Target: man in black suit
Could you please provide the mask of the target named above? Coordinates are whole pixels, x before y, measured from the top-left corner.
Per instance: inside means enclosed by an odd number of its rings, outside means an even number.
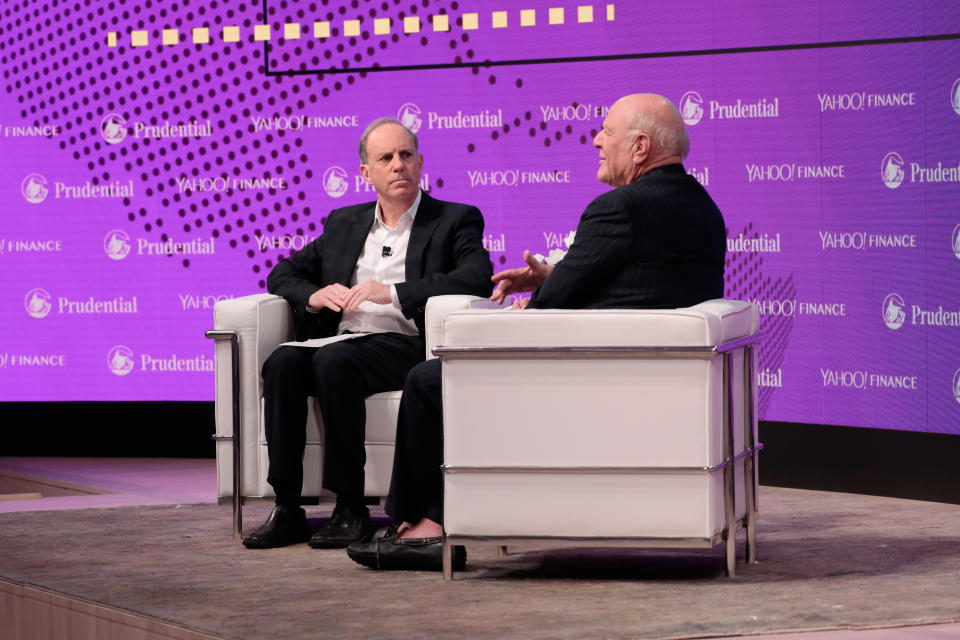
[[[688,307],[709,299],[722,297],[726,231],[722,215],[706,191],[682,166],[690,145],[680,113],[668,99],[650,93],[624,96],[613,105],[593,143],[600,151],[597,178],[615,188],[590,202],[580,219],[572,247],[555,267],[541,264],[525,251],[526,267],[504,271],[492,277],[498,285],[490,299],[503,303],[511,294],[533,290],[533,296],[513,303],[515,308],[660,308]],[[432,359],[412,369],[405,383],[398,424],[395,461],[386,511],[402,524],[366,543],[348,546],[348,555],[359,563],[376,568],[441,569],[442,499],[442,439],[441,364]],[[454,547],[454,569],[462,567],[466,556],[462,548]]]
[[[492,270],[488,254],[482,245],[483,219],[477,207],[435,200],[419,188],[423,160],[415,134],[398,121],[386,118],[372,122],[360,139],[361,174],[377,193],[377,201],[335,210],[328,216],[322,236],[274,267],[268,278],[268,290],[287,299],[293,309],[298,340],[352,333],[365,335],[319,347],[280,346],[263,365],[265,427],[269,456],[268,481],[277,494],[276,506],[263,526],[242,541],[249,548],[272,548],[306,540],[315,548],[334,548],[370,538],[372,531],[369,512],[364,503],[364,448],[365,398],[377,392],[400,389],[409,369],[424,359],[424,310],[428,297],[444,294],[488,295]],[[311,535],[301,503],[307,396],[317,398],[325,434],[323,486],[336,494],[337,502],[329,522]]]

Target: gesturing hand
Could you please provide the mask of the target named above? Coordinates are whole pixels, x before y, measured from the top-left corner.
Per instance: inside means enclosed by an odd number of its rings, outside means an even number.
[[[520,268],[509,269],[493,275],[491,280],[498,284],[489,299],[502,305],[509,295],[516,293],[531,291],[541,284],[548,277],[552,270],[552,266],[543,264],[536,260],[529,251],[525,251],[523,257],[528,266]]]
[[[386,304],[391,302],[390,286],[382,284],[371,279],[368,279],[352,287],[344,301],[342,306],[346,309],[356,309],[363,301],[368,301],[379,304]]]
[[[334,283],[316,291],[312,294],[308,300],[308,306],[315,309],[327,308],[337,312],[341,311],[348,296],[351,290],[339,283]]]

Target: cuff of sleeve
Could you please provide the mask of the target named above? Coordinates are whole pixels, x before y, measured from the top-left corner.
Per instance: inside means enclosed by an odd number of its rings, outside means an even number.
[[[390,285],[390,293],[392,304],[396,309],[401,309],[401,307],[397,293],[395,285]]]

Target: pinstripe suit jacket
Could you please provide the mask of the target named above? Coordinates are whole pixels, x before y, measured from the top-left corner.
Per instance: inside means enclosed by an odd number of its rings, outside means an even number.
[[[545,282],[535,290],[529,308],[674,308],[691,306],[708,299],[724,297],[723,274],[726,243],[725,224],[719,209],[701,185],[678,163],[653,169],[630,184],[601,195],[590,203],[580,218],[573,245]]]

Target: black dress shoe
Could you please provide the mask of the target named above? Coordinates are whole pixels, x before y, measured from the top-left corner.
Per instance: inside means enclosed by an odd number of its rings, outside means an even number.
[[[289,544],[305,542],[310,539],[310,531],[307,521],[305,512],[302,508],[292,509],[279,505],[274,507],[265,523],[249,536],[243,538],[242,542],[245,547],[259,549],[283,547]]]
[[[366,506],[356,507],[348,507],[337,505],[327,524],[316,531],[309,541],[309,546],[313,548],[344,548],[351,544],[370,540],[373,532],[372,522],[370,518],[369,510]]]
[[[401,538],[395,535],[372,539],[368,542],[353,544],[347,547],[347,555],[359,564],[370,568],[388,570],[425,570],[438,571],[442,570],[442,537],[422,538]],[[453,553],[453,570],[460,571],[465,567],[466,551],[463,546],[456,545],[452,547]]]

